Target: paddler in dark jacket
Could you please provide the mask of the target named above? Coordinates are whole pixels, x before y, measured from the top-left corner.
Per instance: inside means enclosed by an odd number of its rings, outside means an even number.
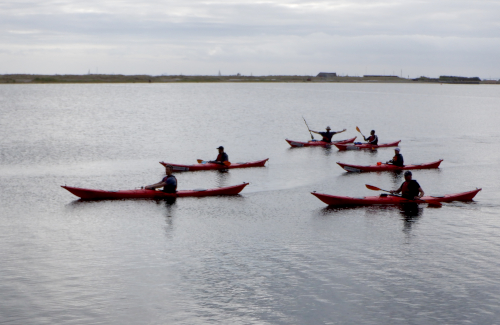
[[[417,181],[412,179],[412,175],[411,171],[406,171],[404,174],[405,182],[401,185],[399,189],[391,191],[391,193],[396,194],[400,193],[401,191],[401,196],[404,198],[411,200],[417,200],[424,196],[424,192]]]
[[[373,145],[378,145],[378,137],[379,136],[375,135],[375,130],[371,130],[370,134],[371,135],[367,138],[363,136],[365,141],[366,141]]]
[[[228,162],[228,157],[227,153],[224,152],[224,148],[223,146],[219,146],[217,149],[219,150],[219,153],[216,159],[217,160],[212,161],[208,161],[211,163],[217,163],[225,165],[224,164],[224,162]]]
[[[318,134],[322,136],[322,141],[329,143],[331,143],[331,138],[332,140],[333,135],[344,132],[347,130],[345,129],[341,131],[332,132],[330,131],[331,129],[328,125],[326,128],[326,132],[321,132],[309,130],[312,132]]]
[[[177,183],[176,176],[172,175],[173,167],[170,165],[166,165],[165,168],[166,176],[158,183],[146,186],[145,185],[145,189],[153,190],[160,187],[163,187],[163,192],[168,193],[176,193]]]
[[[404,165],[404,161],[403,157],[400,153],[400,148],[395,148],[395,155],[392,160],[388,161],[387,164],[392,164],[396,166],[403,167]]]

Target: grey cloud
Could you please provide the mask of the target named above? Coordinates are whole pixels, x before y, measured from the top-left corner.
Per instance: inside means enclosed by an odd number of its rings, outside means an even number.
[[[498,54],[500,29],[498,18],[500,14],[500,3],[493,1],[353,1],[169,1],[93,1],[49,0],[45,1],[9,1],[0,3],[0,50],[3,60],[9,60],[9,55],[22,54],[27,60],[31,55],[50,60],[49,52],[56,56],[72,57],[75,63],[84,56],[96,61],[117,62],[136,62],[146,57],[153,62],[164,62],[167,57],[178,66],[186,65],[185,72],[191,69],[213,70],[212,66],[202,69],[203,63],[210,65],[282,66],[281,73],[312,69],[333,62],[333,66],[343,66],[353,70],[362,71],[366,65],[381,68],[392,65],[423,66],[432,67],[460,65],[461,72],[467,70],[461,66],[469,61],[470,68],[486,71],[489,67],[481,67],[477,61],[488,62]],[[11,62],[22,62],[20,58],[10,57]]]

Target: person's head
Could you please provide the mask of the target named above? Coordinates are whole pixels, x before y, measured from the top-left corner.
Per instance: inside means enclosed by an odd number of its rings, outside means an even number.
[[[404,174],[405,180],[409,181],[410,180],[412,179],[412,175],[411,171],[406,171]]]
[[[220,154],[221,153],[224,151],[224,147],[223,146],[219,146],[217,149],[218,149]]]
[[[330,126],[327,126],[326,129],[326,131],[330,131],[331,130]]]
[[[400,148],[397,147],[394,149],[396,154],[399,154],[400,152]]]
[[[167,175],[171,175],[173,171],[173,166],[171,165],[165,165],[165,171]]]
[[[371,130],[370,134],[373,135],[375,134],[375,130]]]

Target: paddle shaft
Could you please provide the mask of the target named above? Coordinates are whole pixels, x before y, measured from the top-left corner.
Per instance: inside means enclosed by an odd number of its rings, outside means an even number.
[[[362,133],[359,128],[360,127],[356,127],[356,129],[363,137],[363,138],[367,139],[366,138]]]
[[[384,191],[392,194],[393,195],[394,195],[391,191],[385,190],[371,185],[365,184],[366,187],[371,190],[380,191]],[[415,201],[421,201],[425,203],[427,203],[430,205],[434,205],[439,206],[443,205],[439,202],[430,202],[426,200],[420,198],[418,199],[412,199]],[[396,196],[402,197],[403,196],[395,195]]]
[[[314,138],[310,129],[309,128],[307,123],[304,117],[303,116],[304,123],[305,121],[306,126],[306,128],[307,126],[309,133],[310,131],[311,139],[314,140]]]

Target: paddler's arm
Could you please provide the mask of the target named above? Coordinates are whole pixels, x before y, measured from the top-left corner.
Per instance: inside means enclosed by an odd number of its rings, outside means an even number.
[[[418,190],[419,190],[419,196],[418,194],[417,198],[420,198],[424,196],[424,192],[422,188],[420,186]]]
[[[154,184],[145,186],[145,189],[153,190],[160,187],[164,187],[166,184],[166,183],[162,181],[163,182],[161,182]]]
[[[402,190],[402,184],[399,189],[390,191],[392,195],[393,194],[397,194],[401,192]]]
[[[338,131],[334,133],[336,134],[341,133],[346,131],[346,129],[341,130],[343,131]]]

